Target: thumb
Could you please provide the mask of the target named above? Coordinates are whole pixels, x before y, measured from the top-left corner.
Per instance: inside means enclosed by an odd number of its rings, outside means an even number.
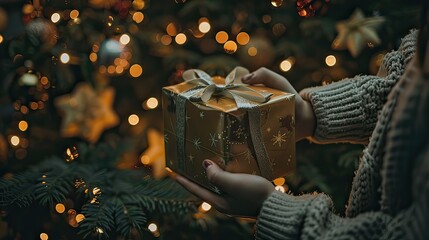
[[[250,73],[242,77],[242,79],[241,79],[243,83],[250,84],[263,84],[264,80],[263,78],[258,77],[257,78],[255,73]]]
[[[232,186],[234,186],[237,179],[234,176],[234,175],[221,169],[218,165],[213,162],[213,161],[207,159],[203,161],[203,166],[206,170],[207,175],[209,182],[215,185],[216,186],[222,191],[227,193],[231,191]]]

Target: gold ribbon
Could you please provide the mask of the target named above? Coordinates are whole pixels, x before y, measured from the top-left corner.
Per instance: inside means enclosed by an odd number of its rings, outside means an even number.
[[[250,72],[245,68],[241,67],[237,67],[229,73],[225,79],[225,83],[223,84],[216,83],[210,75],[203,71],[198,69],[191,69],[184,72],[183,77],[186,83],[197,85],[198,91],[193,91],[188,98],[192,101],[201,101],[205,103],[209,101],[214,96],[222,96],[233,99],[237,104],[240,109],[244,99],[252,102],[261,103],[267,102],[270,98],[272,94],[270,93],[259,92],[247,86],[250,86],[241,82],[241,78]],[[191,90],[196,90],[195,88]]]

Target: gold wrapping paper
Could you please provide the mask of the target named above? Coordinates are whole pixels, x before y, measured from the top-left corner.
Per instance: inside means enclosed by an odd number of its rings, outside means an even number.
[[[252,131],[249,125],[249,109],[239,109],[233,99],[221,96],[214,96],[205,103],[186,100],[185,105],[185,121],[184,138],[185,150],[184,163],[179,164],[176,113],[176,105],[179,95],[191,89],[195,88],[195,84],[183,83],[163,88],[162,104],[163,108],[166,156],[166,166],[174,171],[215,192],[220,192],[215,187],[209,183],[202,165],[203,159],[210,159],[217,163],[223,169],[230,172],[262,175],[255,153],[255,147],[259,143],[253,143],[251,137]],[[247,86],[259,92],[272,94],[267,102],[258,104],[259,113],[260,132],[265,146],[269,161],[268,165],[272,172],[272,177],[262,176],[272,180],[285,175],[295,169],[295,143],[294,94],[287,93],[277,90],[260,86]],[[213,77],[213,82],[222,83],[223,78]]]

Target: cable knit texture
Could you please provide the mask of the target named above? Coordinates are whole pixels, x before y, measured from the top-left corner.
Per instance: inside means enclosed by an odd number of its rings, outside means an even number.
[[[382,63],[381,70],[377,76],[360,75],[325,86],[306,89],[299,94],[312,103],[317,122],[314,135],[310,140],[320,143],[347,142],[369,144],[363,152],[359,166],[354,179],[344,219],[333,213],[333,205],[331,199],[324,194],[309,194],[294,196],[276,191],[265,201],[258,217],[256,233],[256,239],[429,239],[429,144],[429,79],[424,80],[413,56],[416,50],[417,31],[412,31],[403,40],[398,50],[387,53]]]

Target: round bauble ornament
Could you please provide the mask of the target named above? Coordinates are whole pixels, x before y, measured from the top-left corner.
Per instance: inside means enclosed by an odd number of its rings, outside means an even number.
[[[250,70],[255,70],[261,67],[267,66],[271,65],[275,57],[275,53],[271,42],[268,38],[261,36],[255,36],[250,39],[249,43],[242,47],[239,51],[238,56],[240,61],[242,65],[246,67]]]
[[[32,21],[26,26],[25,30],[28,38],[31,43],[35,46],[43,46],[47,48],[50,48],[54,46],[57,42],[58,35],[56,27],[53,23],[45,19],[44,19],[39,18]]]
[[[118,40],[110,38],[106,40],[100,45],[98,55],[98,62],[100,69],[100,73],[107,73],[111,75],[116,74],[120,74],[130,67],[130,62],[132,55],[127,46],[121,44]]]

